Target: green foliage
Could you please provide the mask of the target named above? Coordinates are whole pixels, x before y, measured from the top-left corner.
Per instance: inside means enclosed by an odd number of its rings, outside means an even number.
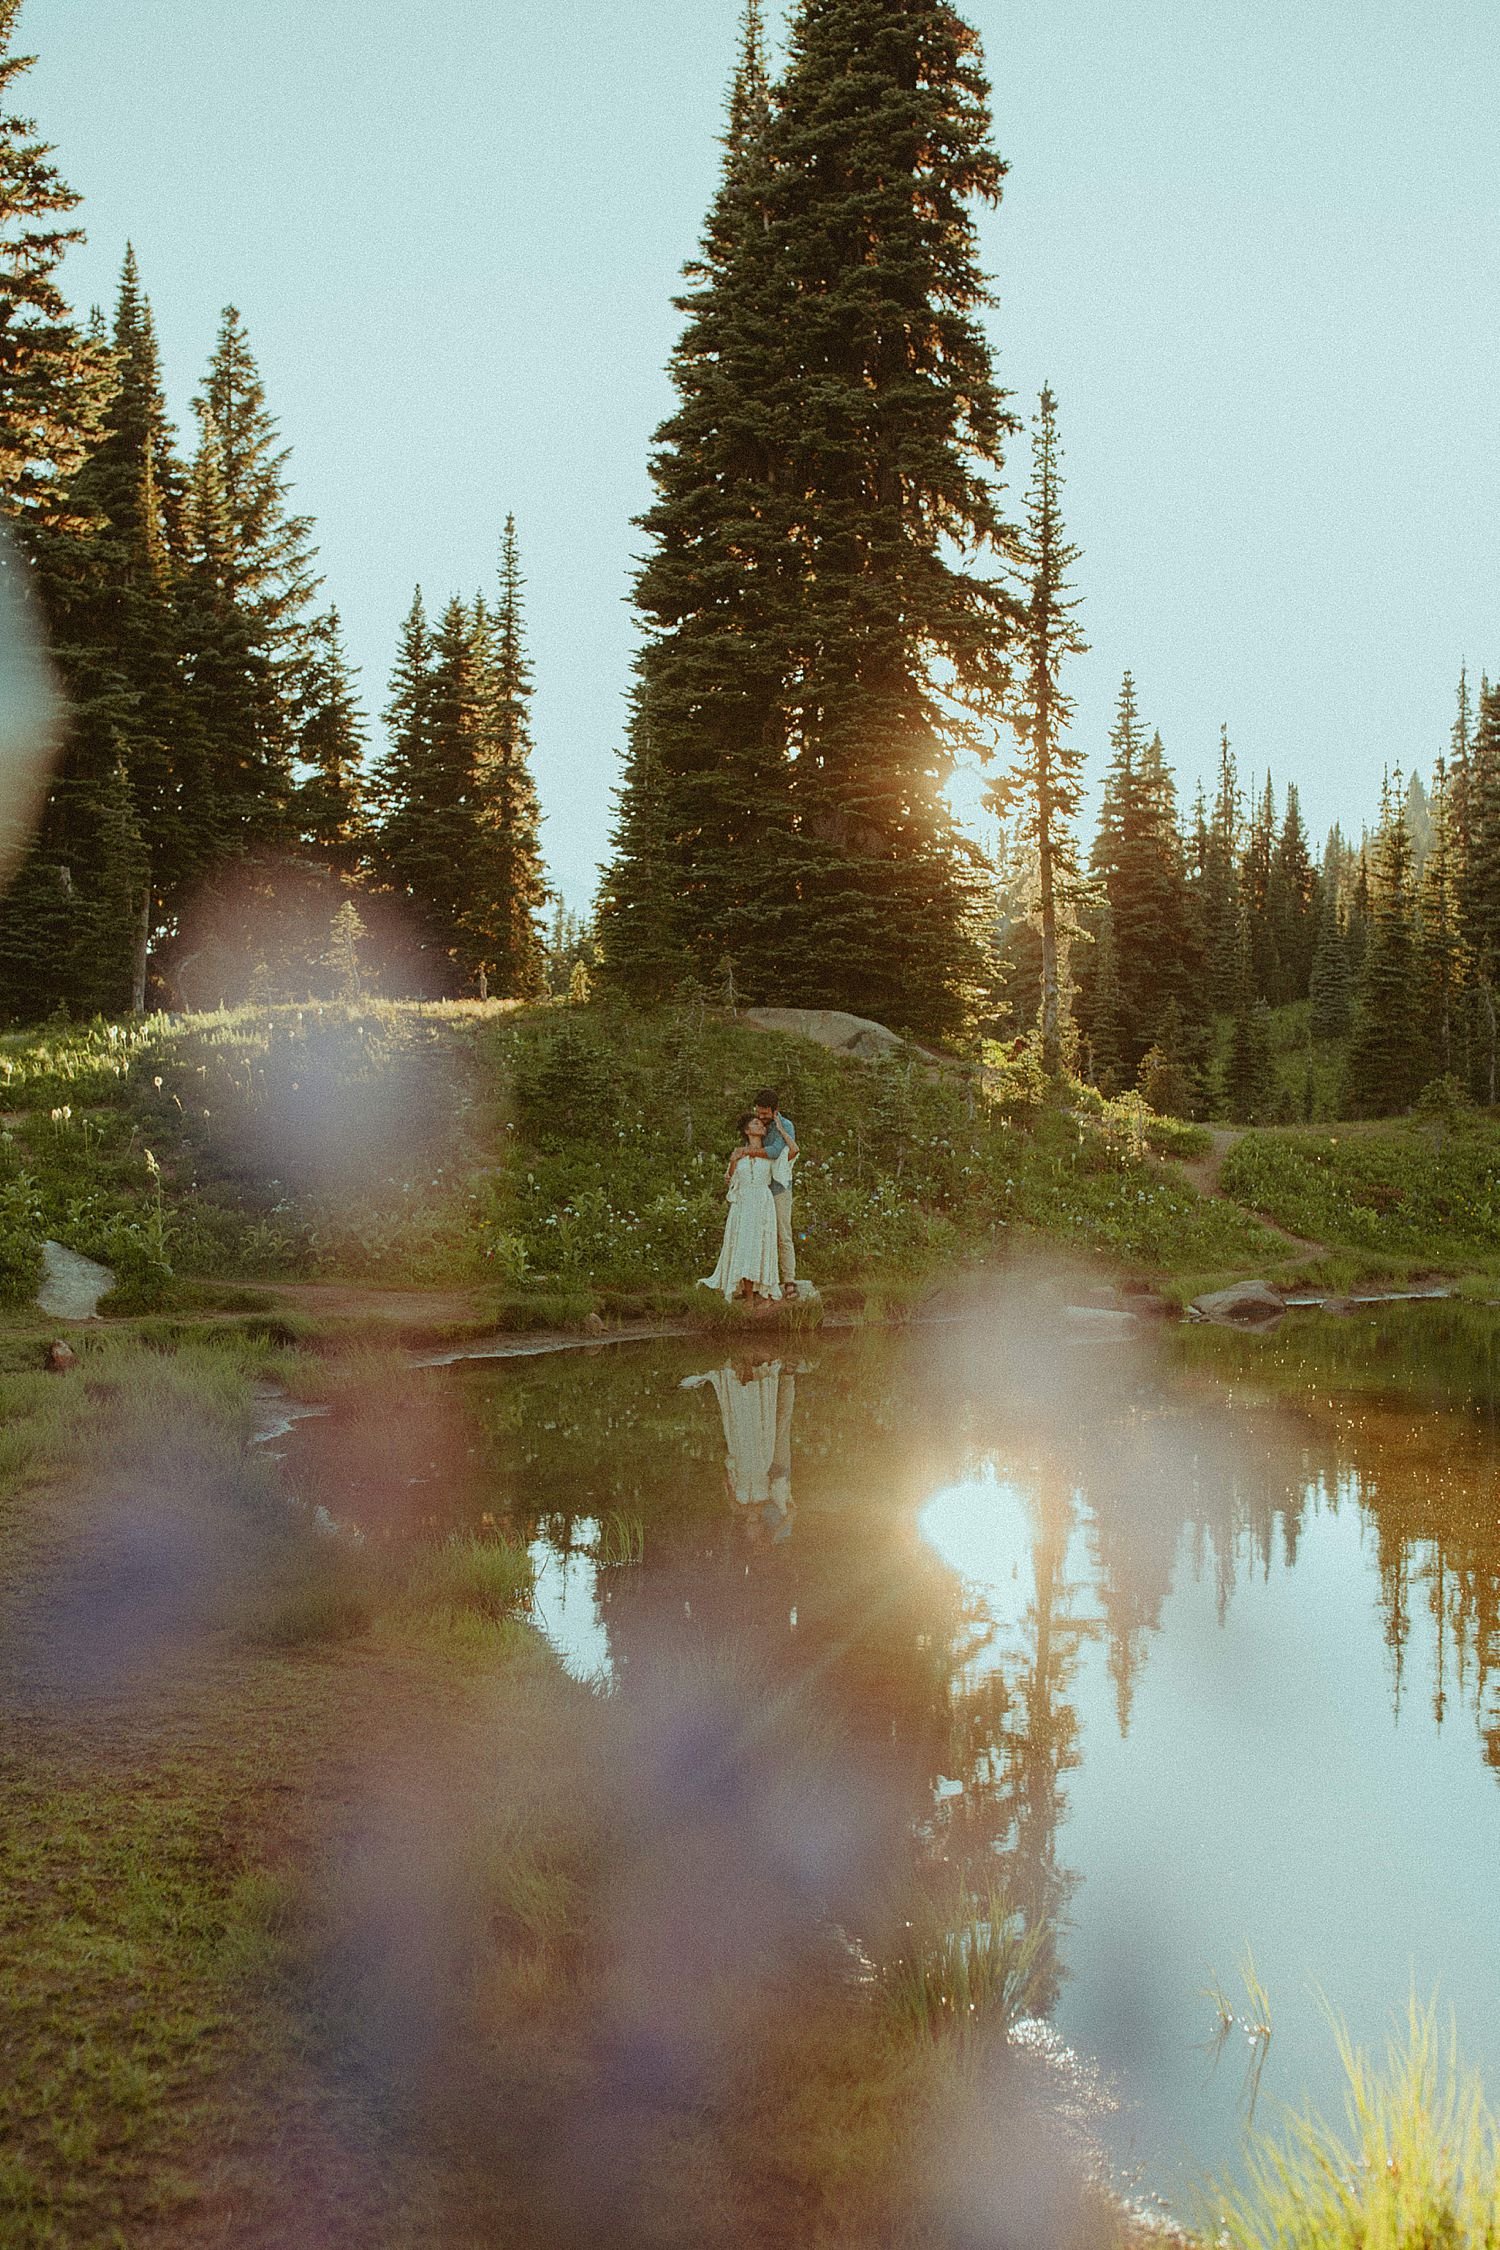
[[[472,1535],[455,1533],[439,1544],[400,1561],[406,1599],[416,1607],[446,1620],[471,1615],[494,1624],[525,1613],[531,1600],[535,1572],[527,1553],[496,1534]]]
[[[35,1296],[43,1271],[42,1245],[43,1236],[41,1200],[34,1182],[22,1171],[6,1177],[0,1174],[0,1307],[28,1304]]]
[[[1490,1260],[1500,1253],[1500,1129],[1485,1121],[1466,1126],[1460,1120],[1440,1140],[1414,1127],[1293,1135],[1249,1133],[1228,1153],[1220,1177],[1225,1192],[1294,1232],[1336,1246],[1384,1251],[1446,1267],[1456,1260]]]
[[[1017,1138],[1006,1176],[997,1179],[1007,1217],[1039,1233],[1127,1262],[1171,1272],[1200,1272],[1273,1265],[1285,1258],[1285,1246],[1232,1203],[1203,1198],[1157,1165],[1134,1157],[1127,1147],[1056,1114],[1040,1121],[1034,1135]]]
[[[995,1884],[980,1896],[963,1893],[944,1908],[928,1897],[913,1903],[897,1945],[879,1970],[885,2001],[899,2029],[926,2039],[967,2038],[985,2030],[995,2030],[1032,2011],[1037,2003],[1042,1937],[1033,1932]]]
[[[1401,797],[1387,795],[1371,879],[1371,916],[1368,940],[1358,982],[1353,1027],[1347,1062],[1347,1098],[1354,1115],[1371,1115],[1406,1109],[1433,1071],[1418,941],[1411,848]]]
[[[741,996],[786,1004],[832,1005],[940,1035],[964,1028],[978,985],[978,870],[958,838],[939,787],[973,729],[954,719],[954,703],[988,708],[1000,686],[1013,606],[998,576],[983,571],[1002,538],[992,478],[1010,419],[991,367],[972,206],[997,197],[1003,169],[989,144],[988,96],[975,35],[945,0],[924,0],[893,15],[883,0],[850,0],[798,14],[781,84],[769,86],[755,9],[748,14],[722,179],[682,304],[686,323],[672,363],[677,406],[657,437],[648,551],[635,592],[645,626],[625,778],[599,928],[614,989],[660,1001],[689,979],[714,989],[727,958]]]

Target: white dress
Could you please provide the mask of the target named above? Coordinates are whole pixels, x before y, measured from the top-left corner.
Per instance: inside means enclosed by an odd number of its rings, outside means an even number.
[[[734,1165],[728,1191],[729,1209],[718,1263],[713,1274],[698,1284],[720,1290],[727,1300],[732,1300],[747,1279],[758,1295],[778,1295],[780,1286],[776,1210],[771,1190],[773,1160],[746,1156]]]

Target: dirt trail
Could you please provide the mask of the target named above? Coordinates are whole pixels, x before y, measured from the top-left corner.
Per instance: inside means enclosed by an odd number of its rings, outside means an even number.
[[[1234,1203],[1220,1185],[1223,1165],[1229,1153],[1250,1128],[1229,1126],[1206,1127],[1211,1145],[1207,1154],[1195,1159],[1177,1158],[1170,1161],[1201,1197]],[[1304,1255],[1325,1256],[1329,1246],[1320,1241],[1299,1236],[1279,1225],[1268,1216],[1245,1205],[1235,1206],[1249,1211],[1259,1224]]]

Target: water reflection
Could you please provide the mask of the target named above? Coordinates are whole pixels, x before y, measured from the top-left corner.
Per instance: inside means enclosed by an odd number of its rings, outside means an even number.
[[[743,1520],[748,1537],[778,1543],[790,1535],[794,1513],[791,1484],[792,1432],[797,1374],[809,1372],[808,1364],[761,1357],[749,1358],[682,1379],[682,1389],[711,1388],[719,1406],[726,1450],[725,1485],[735,1507],[746,1511]]]
[[[959,1871],[998,1873],[1042,1945],[1040,2002],[1066,2040],[1112,2073],[1129,2096],[1118,2151],[1164,2188],[1233,2160],[1243,2115],[1238,2071],[1208,2071],[1212,1980],[1229,1990],[1250,1947],[1276,2017],[1262,2098],[1339,2100],[1320,1990],[1372,2041],[1413,1982],[1458,2001],[1469,2040],[1500,2084],[1500,1964],[1483,1939],[1500,1839],[1500,1584],[1494,1315],[1473,1308],[1425,1306],[1343,1322],[1298,1317],[1271,1338],[1194,1331],[1157,1351],[1076,1331],[1021,1290],[955,1328],[820,1338],[812,1364],[771,1357],[712,1365],[679,1346],[477,1367],[432,1376],[465,1435],[441,1455],[448,1521],[493,1516],[540,1554],[566,1601],[543,1590],[545,1623],[573,1664],[631,1694],[679,1666],[747,1651],[759,1678],[800,1688],[841,1740],[867,1816],[822,1903],[856,1931],[899,1864],[936,1887]],[[426,1442],[403,1503],[430,1525],[439,1500]],[[598,1527],[616,1514],[640,1523],[643,1558],[601,1544]]]

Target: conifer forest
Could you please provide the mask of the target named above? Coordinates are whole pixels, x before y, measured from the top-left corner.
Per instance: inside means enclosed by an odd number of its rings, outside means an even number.
[[[230,305],[184,426],[165,397],[149,284],[128,247],[109,311],[70,306],[58,271],[86,216],[26,102],[18,0],[0,0],[0,491],[67,704],[67,740],[37,829],[0,905],[0,1019],[12,1023],[337,993],[352,971],[385,996],[536,998],[592,988],[643,1005],[691,992],[735,1003],[841,1008],[966,1052],[992,1040],[1166,1112],[1254,1120],[1403,1111],[1438,1079],[1493,1103],[1500,1069],[1500,688],[1463,670],[1443,754],[1425,744],[1324,838],[1307,833],[1294,774],[1248,770],[1225,725],[1212,787],[1185,803],[1159,731],[1148,685],[1125,671],[1108,746],[1078,739],[1069,664],[1086,647],[1087,567],[1066,526],[1065,405],[1045,389],[1032,410],[1001,385],[975,217],[1005,185],[979,39],[950,0],[806,0],[774,59],[758,0],[746,0],[715,195],[681,290],[671,412],[656,433],[632,599],[638,631],[610,855],[587,911],[567,908],[548,883],[535,778],[523,543],[513,518],[495,527],[496,573],[476,590],[418,589],[392,636],[388,681],[358,683],[251,334]],[[999,847],[981,846],[949,809],[948,782],[979,763]],[[1306,1094],[1272,1056],[1292,1039],[1338,1060]]]

